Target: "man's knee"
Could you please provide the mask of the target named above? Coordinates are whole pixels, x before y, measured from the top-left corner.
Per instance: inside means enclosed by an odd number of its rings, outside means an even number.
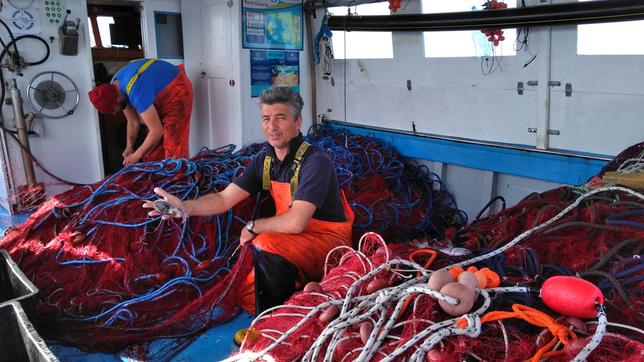
[[[282,256],[272,253],[266,252],[254,246],[253,251],[255,279],[255,296],[256,310],[258,314],[269,308],[282,304],[290,297],[295,290],[297,277],[299,272],[297,267]]]

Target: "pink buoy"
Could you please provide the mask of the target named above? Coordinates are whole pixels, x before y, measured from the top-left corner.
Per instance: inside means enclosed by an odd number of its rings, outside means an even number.
[[[604,297],[600,289],[593,284],[580,278],[568,276],[556,276],[550,278],[545,281],[541,289],[541,296],[545,304],[551,309],[567,317],[586,318],[593,318],[597,316],[596,303],[604,304]]]
[[[445,354],[436,349],[431,349],[430,351],[426,352],[426,359],[424,359],[428,362],[437,362],[443,361],[447,360]]]
[[[303,290],[306,293],[322,293],[322,290],[320,284],[316,282],[310,282],[306,284]]]
[[[374,327],[373,324],[369,321],[365,321],[360,324],[359,332],[360,338],[363,344],[366,344],[372,332]]]
[[[385,280],[381,279],[375,279],[373,280],[367,284],[366,290],[367,294],[370,294],[387,287],[389,286]]]
[[[319,319],[321,321],[325,323],[328,323],[332,321],[340,311],[339,307],[334,305],[332,305],[320,314]]]
[[[577,318],[573,317],[566,317],[566,322],[575,328],[575,329],[584,333],[588,333],[588,330],[584,322]]]
[[[470,311],[476,298],[474,290],[463,284],[457,282],[453,282],[447,284],[441,288],[440,292],[447,295],[458,299],[458,304],[452,305],[441,299],[438,300],[439,306],[448,314],[452,316],[460,316]]]
[[[447,284],[455,281],[455,280],[451,273],[444,269],[439,269],[441,270],[434,271],[431,275],[428,281],[428,287],[434,290],[439,291],[443,286]]]

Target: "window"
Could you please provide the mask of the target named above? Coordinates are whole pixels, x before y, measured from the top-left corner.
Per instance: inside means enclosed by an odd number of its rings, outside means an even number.
[[[114,24],[114,18],[110,16],[96,16],[96,22],[98,26],[98,33],[100,34],[101,42],[102,47],[108,48],[112,46],[111,39],[110,28],[110,24]],[[95,38],[91,20],[87,22],[90,24],[90,37],[91,47],[97,47],[96,39]]]
[[[578,25],[577,30],[577,54],[582,55],[640,55],[644,54],[644,43],[642,40],[642,34],[644,34],[644,21],[632,21],[612,23]],[[580,0],[580,2],[587,1],[593,0]]]
[[[478,30],[452,31],[424,32],[425,57],[471,57],[492,56],[495,49],[497,55],[517,55],[512,45],[516,38],[516,29],[503,29],[505,38],[496,48],[487,39],[485,35]],[[485,2],[480,0],[422,0],[422,9],[423,13],[440,13],[453,12],[476,11],[482,10],[481,4]],[[516,0],[502,0],[507,4],[508,8],[512,8],[516,7]]]
[[[93,49],[111,49],[115,48],[140,51],[142,48],[142,42],[140,17],[134,6],[121,6],[92,4],[88,6],[88,19],[90,39],[90,43]]]
[[[334,58],[339,59],[382,59],[393,58],[393,44],[391,32],[366,32],[354,31],[350,32],[338,31],[332,31],[333,34],[332,39]],[[389,15],[389,2],[382,2],[380,3],[365,4],[352,7],[333,7],[328,9],[332,15],[340,16],[344,16],[348,14],[349,8],[352,14],[367,15]],[[346,58],[345,55],[345,40],[346,42]]]
[[[182,59],[184,55],[183,50],[183,41],[182,30],[181,13],[155,12],[154,13],[157,51],[157,56],[161,58]]]

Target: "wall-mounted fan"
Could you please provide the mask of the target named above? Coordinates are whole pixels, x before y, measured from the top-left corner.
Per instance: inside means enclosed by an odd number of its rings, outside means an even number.
[[[80,95],[78,88],[71,78],[60,72],[54,71],[47,71],[36,74],[29,82],[27,88],[29,104],[38,114],[45,118],[55,119],[63,118],[74,113],[79,103]]]

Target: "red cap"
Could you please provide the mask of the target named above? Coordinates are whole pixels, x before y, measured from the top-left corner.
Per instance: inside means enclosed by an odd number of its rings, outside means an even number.
[[[111,84],[103,84],[96,87],[91,91],[88,94],[91,102],[98,111],[102,113],[106,113],[113,112],[117,104],[118,92],[115,85]]]

